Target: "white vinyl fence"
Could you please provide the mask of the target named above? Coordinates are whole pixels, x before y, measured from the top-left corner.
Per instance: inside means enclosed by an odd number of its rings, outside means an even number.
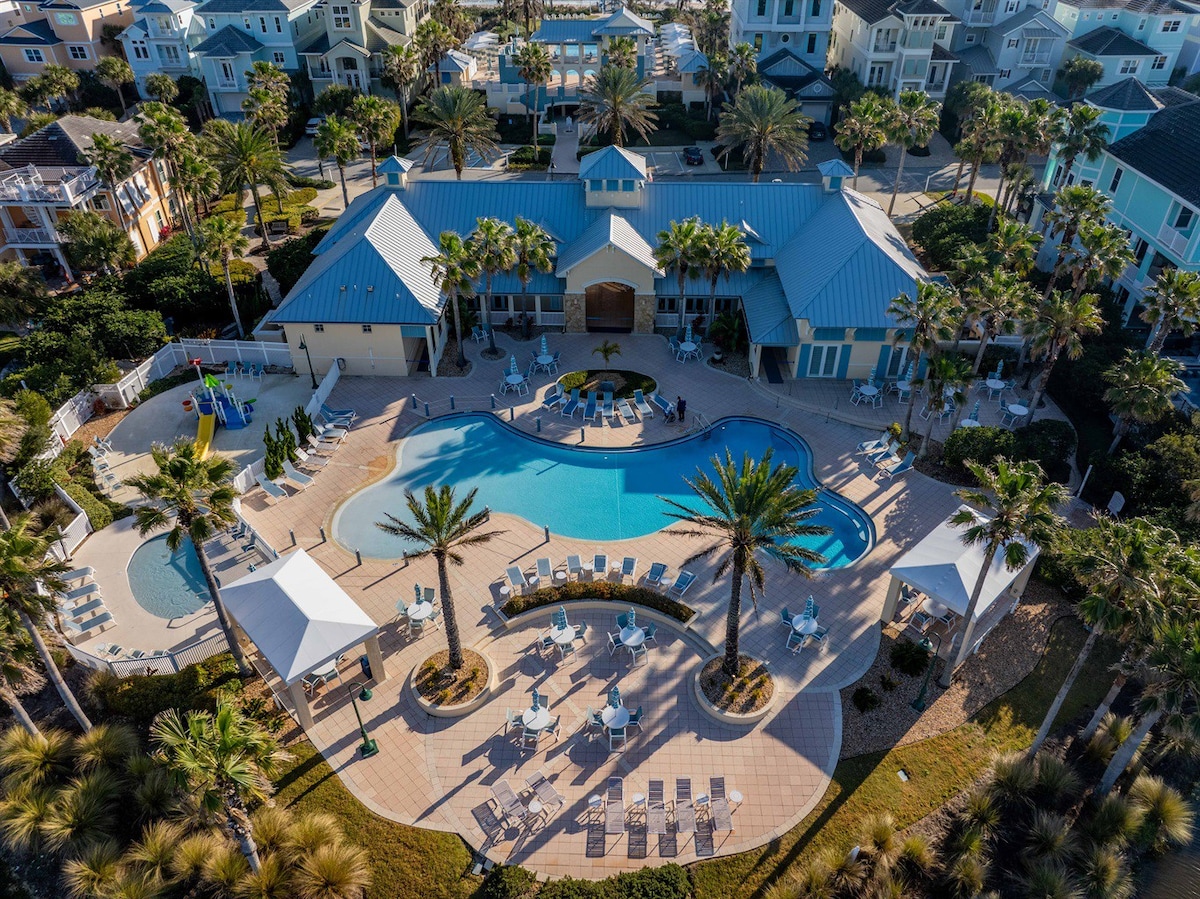
[[[110,659],[96,656],[64,641],[68,651],[75,660],[86,667],[97,670],[107,670],[118,676],[124,677],[136,675],[148,676],[173,674],[187,667],[229,650],[229,645],[222,631],[207,638],[172,652],[135,659],[128,658]]]

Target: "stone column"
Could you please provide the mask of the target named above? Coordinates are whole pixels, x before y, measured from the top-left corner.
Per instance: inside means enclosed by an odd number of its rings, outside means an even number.
[[[309,700],[304,688],[303,680],[299,679],[287,687],[295,708],[298,721],[301,727],[306,730],[313,726],[313,720],[309,704]]]
[[[634,302],[634,316],[633,333],[640,334],[654,334],[655,320],[657,308],[657,297],[654,293],[646,295],[635,295]]]
[[[377,684],[381,683],[387,679],[387,673],[379,642],[378,636],[375,635],[368,638],[364,643],[367,657],[371,667],[374,680]]]
[[[895,616],[897,604],[901,587],[901,581],[893,575],[890,579],[888,591],[884,602],[880,620],[886,625],[892,621]]]
[[[565,294],[563,300],[564,304],[565,328],[565,333],[583,333],[587,332],[586,319],[586,299],[584,294]]]

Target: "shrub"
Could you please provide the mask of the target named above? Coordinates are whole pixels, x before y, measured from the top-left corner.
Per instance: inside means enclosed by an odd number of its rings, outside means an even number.
[[[929,663],[930,652],[920,645],[904,638],[896,642],[892,646],[890,652],[890,661],[892,668],[907,676],[917,676],[924,673]]]
[[[990,211],[981,205],[963,206],[944,204],[934,207],[917,218],[913,223],[913,240],[924,248],[934,268],[945,270],[952,269],[963,249],[970,245],[982,242],[986,237]]]
[[[54,470],[54,462],[50,460],[38,459],[30,462],[20,469],[13,479],[14,486],[20,491],[21,495],[32,502],[41,501],[55,495],[56,474]]]
[[[267,268],[279,283],[281,291],[286,296],[314,260],[312,250],[326,233],[326,229],[315,229],[302,237],[287,241],[267,254]]]
[[[252,283],[258,279],[259,275],[258,271],[253,264],[243,259],[231,259],[229,266],[231,280],[235,286]],[[216,274],[223,278],[223,273],[218,265]]]
[[[114,518],[111,510],[80,483],[72,480],[63,487],[64,491],[81,507],[88,518],[94,530],[100,530],[113,523]]]
[[[285,176],[288,184],[294,188],[313,188],[317,190],[331,189],[337,186],[333,180],[294,175],[289,172]]]
[[[536,881],[534,873],[518,865],[497,865],[486,877],[477,894],[478,899],[521,899],[530,893]]]
[[[188,667],[175,674],[150,677],[137,675],[120,679],[104,680],[94,683],[93,696],[107,713],[127,718],[143,728],[148,727],[155,716],[165,709],[174,708],[181,710],[215,710],[219,697],[240,692],[241,686],[232,657],[226,653]]]
[[[880,697],[869,687],[863,686],[856,689],[852,695],[852,701],[855,706],[861,713],[865,713],[879,706],[881,702]]]
[[[501,608],[504,614],[511,617],[528,610],[575,600],[590,600],[611,601],[643,606],[684,622],[690,619],[695,610],[686,605],[648,588],[625,585],[605,580],[583,582],[569,581],[560,587],[543,588],[528,594],[511,597]]]
[[[539,147],[536,158],[532,147],[525,145],[510,153],[508,160],[509,169],[514,171],[536,167],[548,166],[552,157],[552,149]]]
[[[1072,426],[1067,422],[1051,419],[1041,419],[1021,428],[1015,434],[1017,442],[1016,454],[1018,459],[1036,461],[1051,479],[1064,483],[1070,478],[1070,460],[1076,448],[1076,435]]]
[[[318,192],[316,188],[311,186],[305,186],[290,193],[289,193],[285,201],[285,205],[293,205],[298,206],[309,205],[317,198]]]
[[[601,881],[578,880],[569,877],[544,884],[538,894],[539,899],[687,899],[692,893],[690,882],[686,871],[677,864],[668,864],[663,866],[624,873]]]
[[[958,428],[951,433],[945,442],[943,450],[944,461],[947,466],[966,472],[965,462],[970,461],[987,464],[998,456],[1012,457],[1017,442],[1013,432],[1003,428],[992,426],[971,428]]]

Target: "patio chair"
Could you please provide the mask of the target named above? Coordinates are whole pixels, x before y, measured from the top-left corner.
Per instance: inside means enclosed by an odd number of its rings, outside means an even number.
[[[528,813],[528,809],[519,799],[506,780],[501,780],[491,787],[491,792],[503,819],[509,820],[514,819],[519,822],[525,818]]]
[[[915,459],[915,454],[911,451],[906,454],[904,459],[889,467],[882,469],[879,473],[881,477],[889,479],[896,476],[905,474],[913,468],[913,463]]]
[[[318,436],[324,440],[331,440],[340,442],[348,436],[348,428],[344,427],[339,427],[324,421],[323,417],[319,413],[314,418],[314,425]]]
[[[310,453],[300,448],[296,448],[296,452],[301,466],[312,469],[321,469],[328,465],[331,460],[327,457],[318,456],[314,453]]]
[[[626,648],[622,641],[619,633],[614,634],[612,633],[608,633],[610,656],[619,648]]]
[[[666,812],[664,800],[664,781],[652,779],[648,781],[646,817],[647,833],[653,835],[666,835]]]
[[[435,605],[428,619],[425,620],[425,624],[430,627],[440,629],[440,616],[441,612],[440,607]]]
[[[890,433],[885,430],[877,439],[862,442],[857,445],[855,452],[857,454],[864,454],[876,451],[886,446],[891,437]]]
[[[541,731],[537,729],[532,729],[527,727],[523,729],[520,748],[523,750],[527,748],[532,748],[536,749],[540,740]]]
[[[609,728],[609,742],[610,752],[616,751],[618,743],[623,749],[627,741],[626,736],[627,732],[625,727],[620,728]]]
[[[654,413],[653,407],[645,400],[642,389],[635,389],[634,394],[634,404],[638,412],[643,419],[653,417]]]
[[[240,364],[233,360],[227,361],[226,368],[223,375],[226,377],[241,376],[241,368]]]
[[[623,802],[623,779],[619,777],[608,777],[607,795],[605,803],[605,834],[622,834],[625,830],[625,810]]]
[[[553,569],[551,561],[548,557],[543,557],[536,560],[536,578],[530,578],[530,583],[539,583],[543,586],[553,586]]]
[[[656,622],[648,622],[645,628],[644,644],[649,644],[652,640],[657,646],[656,634],[658,626]]]
[[[83,635],[114,622],[112,616],[109,612],[105,612],[92,618],[85,622],[75,622],[69,619],[64,619],[62,623],[65,629],[69,630],[76,635]]]
[[[924,634],[934,620],[933,616],[919,609],[912,617],[909,624],[919,632]]]
[[[808,635],[808,639],[814,642],[819,646],[824,646],[828,635],[828,628],[822,627],[818,627],[816,631],[812,634]]]
[[[601,398],[601,414],[606,419],[610,419],[615,415],[613,393],[609,391],[603,391]]]
[[[585,621],[580,624],[574,626],[575,634],[574,640],[579,640],[586,644],[587,642],[586,633],[589,626]]]
[[[552,805],[558,807],[565,805],[565,799],[550,782],[543,771],[539,770],[525,779],[527,785],[545,806]]]
[[[676,595],[681,598],[687,591],[696,579],[696,574],[684,570],[668,592]]]
[[[802,649],[805,637],[793,629],[790,629],[785,642],[785,649],[790,650],[794,654],[800,652]]]
[[[276,501],[287,498],[288,494],[286,491],[265,477],[265,475],[260,474],[255,476],[258,484],[272,501]]]
[[[580,389],[572,389],[569,398],[562,402],[560,414],[565,417],[572,417],[580,405]]]
[[[262,381],[264,374],[264,365],[260,363],[255,363],[250,365],[246,375],[251,379],[254,380]]]
[[[95,647],[94,651],[99,657],[113,659],[125,655],[125,649],[119,645],[110,643],[102,643]]]
[[[98,584],[92,582],[57,595],[65,603],[73,602],[96,593],[99,593],[101,589]]]
[[[793,627],[793,615],[787,607],[784,607],[781,611],[781,619],[783,624],[790,629]]]
[[[643,707],[639,705],[635,712],[631,713],[629,722],[627,726],[641,728],[641,720],[643,716]]]
[[[638,559],[634,557],[623,557],[621,571],[621,579],[629,578],[632,582],[636,583],[636,571],[638,563]]]
[[[668,341],[669,349],[672,355],[675,357],[676,361],[680,361],[680,345],[678,340],[673,336],[669,336]]]
[[[594,555],[593,562],[593,579],[606,579],[608,572],[608,558],[606,554],[599,553]]]
[[[899,405],[908,405],[911,401],[911,389],[903,389],[897,388],[897,397]]]
[[[434,604],[436,601],[436,589],[432,587],[425,587],[423,590],[423,601],[430,604]]]
[[[616,616],[616,622],[619,629],[624,630],[628,625],[628,613],[621,613]]]
[[[519,589],[523,594],[528,585],[528,583],[520,566],[513,565],[506,568],[506,575],[510,585],[514,590]]]
[[[558,367],[561,356],[561,351],[555,351],[552,355],[552,360],[548,366],[549,371],[554,374],[558,374]]]
[[[530,385],[530,379],[531,373],[527,372],[524,379],[514,386],[519,395],[526,395],[529,393]]]
[[[294,467],[290,461],[285,459],[283,463],[284,477],[287,481],[295,486],[300,490],[303,490],[315,483],[314,478],[300,472]]]
[[[568,555],[566,563],[569,579],[572,575],[577,581],[582,573],[581,555]]]
[[[864,398],[861,389],[865,384],[859,379],[853,379],[852,385],[853,384],[851,397],[850,399],[853,405],[858,406]]]
[[[321,414],[328,420],[334,420],[343,419],[353,421],[358,417],[354,409],[333,409],[326,404],[322,403],[320,407]]]
[[[999,405],[1002,416],[1002,426],[1013,426],[1017,420],[1018,416],[1012,412],[1006,400],[1001,396]]]
[[[562,387],[559,382],[555,382],[547,393],[542,402],[543,409],[552,409],[560,403],[563,398]]]
[[[82,568],[71,570],[59,576],[59,579],[68,583],[75,581],[80,581],[92,578],[94,575],[94,570],[90,565]]]
[[[651,566],[645,577],[645,586],[658,588],[661,587],[662,579],[665,575],[668,567],[665,563],[655,562]]]
[[[640,644],[635,646],[631,645],[626,647],[631,654],[631,661],[635,666],[639,656],[646,656],[648,660],[648,650],[644,641]]]
[[[560,654],[560,657],[564,662],[568,655],[576,655],[577,651],[573,642],[564,644],[556,643],[555,645]]]
[[[482,340],[486,339],[486,334],[484,330],[478,326],[473,326],[471,334],[471,338],[477,343],[481,342]]]
[[[336,451],[339,447],[338,441],[330,441],[318,438],[316,435],[309,435],[306,440],[311,450],[324,455],[329,455]]]
[[[867,461],[872,464],[878,464],[879,460],[894,456],[899,447],[899,441],[893,439],[880,449],[867,454]]]
[[[949,629],[955,627],[957,624],[959,619],[957,614],[952,610],[948,610],[936,619],[943,624]]]
[[[583,412],[583,419],[586,421],[595,421],[598,409],[598,400],[595,391],[589,391],[587,396],[586,405]]]
[[[690,778],[676,778],[676,786],[673,810],[677,833],[694,833],[696,829],[695,810],[693,804]]]
[[[408,609],[405,600],[401,599],[396,602],[394,607],[396,613],[392,620],[397,622],[404,618],[404,623],[408,624]]]
[[[593,732],[603,732],[605,726],[600,712],[595,710],[589,706],[587,709],[587,715],[585,723],[589,730],[589,734]]]
[[[617,409],[625,423],[630,424],[636,423],[637,419],[633,410],[626,399],[622,398],[617,401]]]
[[[668,415],[674,411],[674,403],[662,397],[659,393],[655,392],[652,396],[653,403],[662,411],[664,415]]]
[[[710,777],[709,806],[711,819],[714,832],[733,832],[732,814],[726,794],[724,777]]]
[[[96,597],[73,607],[68,607],[62,604],[58,608],[59,615],[65,618],[78,619],[97,611],[107,611],[103,598]]]

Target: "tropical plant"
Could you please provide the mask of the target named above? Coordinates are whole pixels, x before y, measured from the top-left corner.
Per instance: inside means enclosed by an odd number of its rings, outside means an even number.
[[[458,47],[461,42],[443,23],[431,17],[418,25],[413,35],[413,44],[421,55],[423,69],[434,68],[434,84],[441,84],[440,64],[447,52]]]
[[[480,273],[481,260],[472,252],[471,247],[455,232],[443,231],[439,238],[439,254],[422,258],[422,262],[430,266],[432,279],[452,309],[457,347],[457,366],[464,369],[466,363],[459,297],[472,295],[474,290],[473,283]]]
[[[147,95],[157,102],[164,104],[171,104],[179,97],[178,83],[171,76],[156,72],[147,76],[145,80],[145,91]]]
[[[995,268],[1003,268],[1021,277],[1027,276],[1036,261],[1039,246],[1042,241],[1041,235],[1026,225],[1013,219],[1006,218],[997,222],[994,230],[988,236],[985,243],[987,257]]]
[[[728,61],[728,72],[734,83],[734,97],[740,94],[745,84],[755,78],[757,74],[757,52],[751,44],[743,41],[736,44],[730,50]]]
[[[12,119],[23,117],[28,113],[28,106],[18,92],[0,88],[0,128],[7,133],[12,133]]]
[[[85,160],[95,168],[108,189],[122,229],[126,229],[127,225],[120,200],[117,195],[117,186],[132,175],[133,167],[133,154],[120,142],[101,131],[92,135],[92,147],[84,153]],[[115,57],[105,57],[105,59],[115,59]]]
[[[411,522],[387,513],[384,520],[375,525],[386,533],[400,538],[417,547],[408,551],[408,558],[416,559],[432,556],[437,564],[441,604],[449,652],[449,667],[456,672],[465,665],[447,565],[463,565],[462,548],[484,545],[503,531],[480,531],[490,518],[488,510],[471,511],[478,491],[473,488],[461,502],[455,500],[455,490],[446,484],[438,488],[426,486],[422,503],[410,490],[406,492],[405,499]]]
[[[1161,852],[1173,845],[1180,846],[1190,843],[1193,837],[1195,816],[1194,809],[1175,789],[1167,785],[1159,778],[1143,774],[1136,779],[1128,791],[1129,800],[1141,815],[1140,839],[1154,852]]]
[[[151,150],[154,156],[165,161],[170,176],[177,176],[178,167],[183,157],[193,150],[194,138],[187,123],[176,109],[161,102],[148,102],[140,105],[136,118],[140,138]],[[185,198],[181,205],[181,213],[187,232],[194,237],[192,224]],[[241,191],[244,180],[239,180],[227,189]],[[214,147],[214,156],[220,152]]]
[[[1105,279],[1116,280],[1135,259],[1129,244],[1128,234],[1117,224],[1106,222],[1083,222],[1080,227],[1076,245],[1072,250],[1070,257],[1074,297],[1079,297],[1085,289],[1092,289]]]
[[[1010,174],[1025,171],[1024,163],[1030,154],[1046,152],[1060,131],[1057,124],[1062,113],[1047,100],[1040,98],[1029,101],[1008,97],[1003,100],[997,125],[1000,142],[999,161],[1001,170],[993,205],[989,215],[988,232],[993,228],[998,211],[1006,207],[1015,183]]]
[[[933,100],[924,91],[906,90],[900,92],[899,100],[888,108],[889,118],[884,127],[889,141],[895,144],[901,149],[896,177],[887,212],[892,215],[903,172],[907,151],[915,147],[924,147],[929,141],[939,124],[940,104]]]
[[[371,160],[372,186],[377,186],[377,175],[376,171],[378,148],[390,144],[402,119],[400,107],[394,102],[378,96],[360,95],[352,103],[349,110],[349,117],[368,144]]]
[[[853,103],[846,109],[834,129],[834,142],[841,151],[854,153],[854,169],[853,188],[857,190],[858,177],[864,154],[882,148],[888,140],[886,125],[891,116],[892,102],[872,93],[867,93]]]
[[[956,354],[939,354],[931,357],[923,374],[913,380],[914,387],[924,386],[927,394],[926,407],[927,424],[917,458],[923,458],[927,455],[934,423],[938,420],[948,402],[959,406],[965,402],[966,392],[974,378],[969,364],[965,358]]]
[[[243,235],[240,225],[221,215],[216,215],[201,223],[199,255],[208,264],[220,264],[223,273],[231,309],[239,338],[244,337],[245,332],[238,308],[231,275],[231,262],[235,256],[241,256],[249,247],[249,240]]]
[[[796,101],[777,88],[751,85],[740,92],[732,103],[724,104],[717,134],[723,158],[739,148],[750,170],[753,182],[758,183],[768,157],[776,157],[782,160],[791,172],[801,167],[807,159],[808,140],[807,127],[811,120],[800,112]]]
[[[632,37],[623,35],[610,38],[604,49],[605,64],[630,69],[636,69],[637,53],[637,44]]]
[[[1152,327],[1148,348],[1152,353],[1160,353],[1170,332],[1179,329],[1185,337],[1190,337],[1195,331],[1200,318],[1200,273],[1168,267],[1162,270],[1154,284],[1143,297],[1141,319]]]
[[[971,163],[971,172],[967,187],[967,206],[973,205],[975,197],[975,186],[981,165],[993,161],[998,157],[1002,143],[999,136],[999,126],[1003,108],[1001,101],[993,94],[988,94],[971,113],[963,127],[963,138],[955,147],[955,152],[963,161]]]
[[[1070,174],[1077,159],[1082,156],[1089,162],[1095,162],[1108,144],[1109,127],[1101,121],[1102,110],[1084,103],[1079,103],[1072,106],[1064,123],[1066,131],[1058,147],[1058,153],[1062,166],[1061,172],[1057,175],[1058,183],[1070,184]]]
[[[545,4],[542,0],[515,0],[516,7],[520,10],[523,22],[524,35],[528,36],[532,34],[531,27],[531,22],[542,16]]]
[[[432,91],[413,114],[412,120],[426,128],[427,133],[421,142],[427,161],[443,142],[447,146],[450,160],[460,181],[468,152],[472,151],[482,158],[497,150],[497,139],[492,118],[483,99],[478,93],[460,86],[446,86]]]
[[[1056,510],[1067,500],[1066,487],[1055,482],[1046,482],[1040,466],[1033,462],[1014,463],[1000,457],[989,467],[970,461],[966,464],[979,486],[955,491],[958,497],[980,511],[962,508],[948,519],[952,525],[964,528],[961,539],[964,545],[983,547],[984,557],[963,616],[963,631],[953,663],[945,667],[938,682],[947,688],[955,672],[972,649],[976,609],[988,574],[997,555],[1001,554],[1006,568],[1011,572],[1027,564],[1030,546],[1045,547],[1061,526]]]
[[[656,263],[663,272],[674,268],[679,289],[679,328],[682,332],[684,318],[686,286],[688,278],[698,276],[702,270],[705,235],[705,227],[697,216],[680,221],[671,221],[666,229],[660,231],[657,236],[658,242],[653,252]]]
[[[348,120],[334,114],[330,114],[318,127],[313,143],[320,156],[333,158],[338,169],[342,192],[344,208],[350,205],[345,176],[345,167],[360,156],[358,132],[354,125]]]
[[[1112,455],[1135,422],[1143,424],[1157,422],[1173,410],[1173,399],[1176,394],[1187,391],[1188,387],[1179,377],[1183,367],[1174,360],[1158,356],[1148,351],[1127,351],[1124,358],[1103,373],[1104,380],[1111,385],[1104,393],[1104,399],[1111,407],[1118,420],[1114,430],[1114,437],[1107,454]]]
[[[40,103],[46,106],[48,111],[53,109],[53,101],[68,97],[79,89],[80,82],[78,74],[69,68],[61,65],[51,63],[43,66],[41,72],[23,83],[21,90],[23,95],[32,103]]]
[[[548,49],[543,43],[526,42],[512,57],[519,76],[531,86],[529,105],[532,131],[531,146],[536,150],[538,146],[538,134],[539,108],[542,89],[551,76],[553,68]]]
[[[167,528],[166,545],[171,552],[177,552],[186,540],[190,541],[199,561],[201,571],[231,652],[241,674],[248,677],[250,671],[229,614],[221,598],[220,588],[205,546],[220,532],[238,520],[232,506],[237,493],[232,483],[234,465],[228,458],[216,453],[204,459],[194,440],[181,438],[172,445],[154,444],[151,449],[151,458],[156,470],[129,478],[124,483],[139,492],[147,504],[136,507],[134,511],[136,526],[141,535]]]
[[[63,238],[65,252],[73,267],[87,271],[96,272],[114,273],[120,268],[132,266],[136,259],[136,250],[128,235],[123,229],[98,212],[88,209],[80,209],[69,212],[57,221],[56,228]]]
[[[716,314],[707,328],[707,337],[713,344],[724,352],[744,352],[747,348],[748,341],[742,315],[738,312],[729,311]]]
[[[649,109],[653,100],[647,91],[649,80],[640,78],[634,70],[617,66],[604,66],[598,73],[587,78],[580,93],[579,122],[592,126],[597,133],[608,134],[616,147],[624,147],[628,133],[632,132],[645,140],[656,129],[657,115]]]
[[[42,311],[46,301],[46,285],[37,270],[17,262],[1,261],[0,266],[0,321],[13,324],[21,323]]]
[[[484,278],[484,300],[482,308],[485,313],[491,308],[493,278],[498,274],[512,270],[518,263],[516,239],[513,229],[508,223],[493,217],[482,217],[476,219],[476,227],[468,241],[468,250],[477,261]]]
[[[23,628],[15,609],[8,606],[0,606],[0,697],[8,706],[17,722],[32,735],[40,736],[41,732],[24,706],[16,690],[32,675],[36,651],[27,631]]]
[[[197,222],[201,217],[201,204],[203,204],[204,212],[208,213],[211,199],[219,192],[221,184],[221,175],[207,157],[198,151],[183,154],[169,181],[170,185],[179,195],[181,202],[185,202],[190,195]],[[242,215],[240,207],[237,214]]]
[[[1091,87],[1104,77],[1104,67],[1102,61],[1082,56],[1073,56],[1064,63],[1057,72],[1058,77],[1063,81],[1067,92],[1068,99],[1073,100],[1082,96]]]
[[[594,355],[598,354],[602,356],[604,360],[605,370],[607,371],[609,367],[611,357],[615,355],[621,355],[621,349],[619,344],[605,339],[601,344],[593,349],[592,354]]]
[[[1093,294],[1083,294],[1076,299],[1064,291],[1052,291],[1037,309],[1034,319],[1028,326],[1031,337],[1031,356],[1045,360],[1029,406],[1032,419],[1044,394],[1055,363],[1064,352],[1068,359],[1078,359],[1082,353],[1082,336],[1101,332],[1104,321],[1098,306],[1098,298]]]
[[[965,291],[964,295],[966,312],[979,334],[980,342],[971,370],[973,374],[978,374],[989,341],[1002,334],[1014,334],[1016,322],[1026,318],[1035,296],[1031,286],[1016,275],[1001,269],[981,277],[977,283]]]
[[[729,80],[728,59],[724,54],[716,54],[707,58],[707,64],[702,66],[696,76],[698,85],[703,89],[705,97],[705,115],[707,120],[711,120],[716,97],[724,94],[725,87]]]
[[[732,272],[745,272],[751,265],[751,255],[749,247],[740,229],[722,219],[721,225],[704,225],[701,232],[697,258],[691,263],[700,267],[708,278],[710,289],[709,312],[714,312],[718,282],[723,275],[727,279]]]
[[[283,158],[279,148],[267,131],[248,122],[233,123],[219,118],[205,122],[204,137],[211,152],[211,158],[220,175],[223,190],[235,192],[243,198],[245,187],[249,186],[261,235],[263,249],[269,249],[268,231],[263,214],[259,186],[266,185],[277,195],[285,195],[287,188]]]
[[[242,108],[251,122],[266,129],[278,146],[278,133],[287,123],[289,115],[291,85],[288,77],[281,68],[268,61],[258,60],[245,72],[248,98],[242,102]]]
[[[1043,297],[1047,300],[1065,269],[1067,260],[1072,252],[1077,232],[1086,223],[1103,221],[1111,205],[1109,198],[1088,184],[1062,186],[1055,194],[1052,208],[1046,212],[1045,221],[1050,225],[1050,235],[1059,237],[1056,261]]]
[[[252,822],[248,809],[250,803],[263,800],[268,796],[271,780],[289,757],[269,734],[230,703],[220,700],[215,711],[189,710],[183,715],[175,708],[159,713],[151,726],[150,733],[156,756],[166,765],[180,788],[191,796],[202,820],[219,820],[238,846],[253,872],[259,873],[261,865]]]
[[[513,239],[516,256],[515,270],[522,287],[522,310],[527,313],[531,311],[528,301],[528,287],[535,272],[547,273],[552,270],[554,257],[556,253],[556,245],[549,235],[540,225],[518,216],[515,221]],[[489,336],[493,335],[489,327]]]
[[[958,296],[952,288],[931,282],[918,282],[915,299],[902,292],[890,302],[887,312],[905,330],[897,333],[897,338],[910,329],[909,340],[910,348],[916,353],[915,368],[919,373],[923,358],[935,352],[940,343],[953,339],[956,325],[962,318]],[[910,431],[913,404],[910,403],[901,434],[902,439],[907,440]]]
[[[122,115],[127,111],[127,106],[123,91],[123,85],[134,81],[134,73],[129,63],[119,56],[104,56],[95,64],[95,74],[100,81],[117,92],[122,109]]]
[[[684,480],[705,506],[700,509],[659,496],[672,510],[665,514],[690,526],[679,531],[680,535],[713,538],[715,542],[688,557],[684,565],[719,554],[719,560],[714,573],[714,583],[727,574],[731,575],[731,591],[727,614],[723,674],[735,680],[739,672],[739,632],[743,583],[748,577],[751,602],[756,606],[765,588],[761,556],[781,562],[788,571],[811,576],[811,567],[823,565],[826,557],[799,542],[807,538],[825,536],[833,532],[826,526],[807,523],[817,514],[815,491],[797,487],[798,469],[785,463],[772,467],[773,452],[769,447],[758,462],[746,454],[739,467],[727,447],[724,458],[713,456],[711,463],[716,478],[699,468],[695,477]]]
[[[411,92],[422,72],[420,57],[416,48],[410,45],[390,45],[381,52],[381,62],[384,78],[391,84],[399,102],[405,138],[409,136],[408,108],[411,101]]]

